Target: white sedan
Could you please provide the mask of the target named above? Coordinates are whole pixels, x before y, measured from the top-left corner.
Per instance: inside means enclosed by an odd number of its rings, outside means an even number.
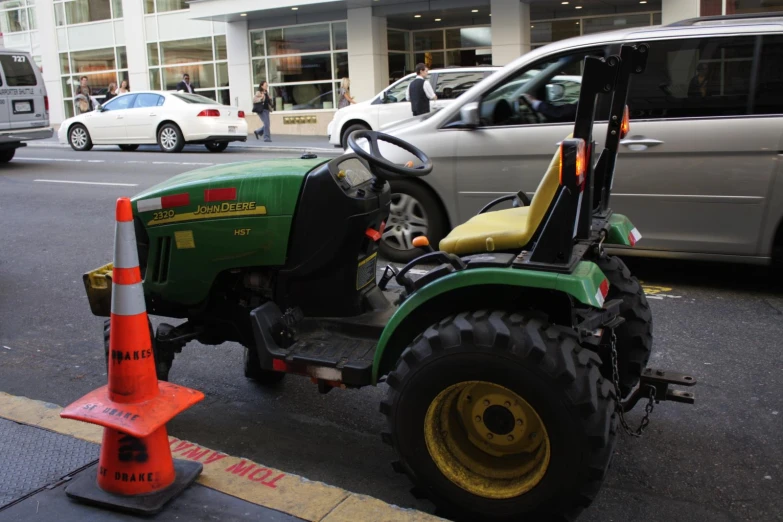
[[[76,151],[88,151],[95,145],[118,145],[123,151],[134,151],[142,144],[158,144],[162,152],[179,152],[186,144],[204,144],[209,151],[218,152],[225,150],[230,141],[247,141],[247,128],[244,112],[235,107],[221,105],[210,99],[199,95],[180,92],[150,91],[141,91],[119,95],[92,111],[67,119],[61,124],[58,134],[59,142],[68,144]]]

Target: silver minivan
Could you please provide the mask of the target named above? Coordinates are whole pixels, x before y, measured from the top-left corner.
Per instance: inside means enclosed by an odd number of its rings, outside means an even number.
[[[2,49],[0,53],[0,163],[9,162],[13,157],[17,148],[25,146],[26,141],[51,138],[54,130],[50,127],[48,98],[41,72],[27,52]]]
[[[611,202],[615,211],[630,215],[646,239],[627,254],[765,263],[783,257],[783,101],[783,16],[729,17],[692,19],[667,26],[640,28],[590,35],[557,42],[530,52],[469,90],[450,106],[416,123],[381,129],[421,148],[435,160],[432,175],[392,185],[396,200],[406,203],[393,209],[384,237],[384,253],[395,260],[404,260],[416,252],[408,244],[414,235],[427,234],[434,245],[454,226],[468,219],[492,199],[523,189],[532,195],[558,143],[571,131],[573,117],[569,97],[552,79],[579,76],[585,54],[614,55],[623,41],[649,42],[650,55],[645,73],[634,77],[629,93],[630,133],[622,142]],[[409,159],[396,151],[383,151],[401,162]],[[595,137],[605,134],[605,124],[596,124]],[[609,109],[599,108],[599,114],[607,114]]]

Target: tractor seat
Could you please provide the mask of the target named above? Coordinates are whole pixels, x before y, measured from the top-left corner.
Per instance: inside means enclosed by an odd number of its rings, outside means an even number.
[[[560,150],[558,149],[553,158],[533,197],[530,206],[491,211],[474,216],[464,223],[453,229],[449,235],[440,242],[439,250],[458,255],[465,255],[519,249],[527,245],[541,223],[559,187],[560,163]]]

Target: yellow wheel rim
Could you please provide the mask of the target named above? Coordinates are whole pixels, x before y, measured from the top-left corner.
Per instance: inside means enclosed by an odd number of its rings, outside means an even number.
[[[550,459],[550,442],[545,426],[535,409],[519,395],[500,385],[482,381],[470,381],[453,385],[441,392],[431,403],[425,417],[425,442],[430,455],[438,468],[450,481],[474,495],[492,499],[508,499],[524,494],[536,486],[546,473]]]

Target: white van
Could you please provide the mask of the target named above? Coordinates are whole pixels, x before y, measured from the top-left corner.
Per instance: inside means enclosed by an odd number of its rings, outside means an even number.
[[[52,138],[53,130],[49,122],[49,103],[41,72],[27,52],[2,49],[0,53],[0,163],[7,163],[13,158],[16,149],[25,146],[28,140]]]
[[[417,75],[409,74],[391,85],[370,100],[355,104],[337,111],[328,127],[329,143],[346,149],[346,137],[353,131],[364,129],[378,130],[385,125],[413,117],[410,103],[405,99],[408,86]],[[437,69],[430,70],[429,78],[438,99],[430,104],[433,111],[447,105],[478,82],[500,69],[499,67],[482,66],[484,67],[468,67]]]

